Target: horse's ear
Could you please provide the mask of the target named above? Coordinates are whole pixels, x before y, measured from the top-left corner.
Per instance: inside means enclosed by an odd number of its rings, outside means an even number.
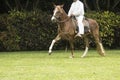
[[[64,6],[64,4],[62,4],[61,7],[62,9]]]
[[[56,7],[55,3],[52,3],[54,7]]]

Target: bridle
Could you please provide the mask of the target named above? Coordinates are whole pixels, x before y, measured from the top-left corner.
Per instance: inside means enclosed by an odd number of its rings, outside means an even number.
[[[54,16],[56,19],[57,24],[58,23],[62,23],[67,22],[70,18],[69,17],[63,20],[60,20],[56,18],[58,17]]]
[[[58,8],[57,9],[59,12],[57,13],[60,15],[57,16],[56,14],[57,12],[55,12],[53,16],[56,20],[57,23],[63,23],[67,22],[70,18],[71,17],[67,17],[63,19],[59,19],[63,16],[62,12],[63,13],[60,8],[61,8],[61,6],[59,7],[54,6],[57,7],[54,9]],[[58,13],[61,12],[60,13],[60,14]],[[63,6],[62,5],[62,7],[63,7]],[[67,16],[67,15],[66,14],[66,16]]]

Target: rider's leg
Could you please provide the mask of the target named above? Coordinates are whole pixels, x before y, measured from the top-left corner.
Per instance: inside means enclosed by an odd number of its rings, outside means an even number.
[[[81,37],[81,34],[84,34],[84,26],[82,22],[83,18],[83,16],[78,16],[80,17],[76,17],[77,21],[78,21],[78,25],[79,29],[78,33],[79,34],[75,35]]]

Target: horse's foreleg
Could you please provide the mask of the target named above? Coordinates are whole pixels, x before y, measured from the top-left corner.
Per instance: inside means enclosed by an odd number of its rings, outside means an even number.
[[[84,39],[86,47],[84,52],[82,56],[81,55],[82,58],[85,57],[88,51],[89,47],[89,41],[87,37],[84,38],[86,39]]]
[[[56,41],[54,40],[53,40],[49,48],[49,56],[52,52],[52,49]]]
[[[49,51],[48,52],[50,56],[52,52],[52,49],[55,43],[59,40],[60,40],[60,36],[58,34],[57,37],[54,39],[53,39],[51,44],[49,48]]]

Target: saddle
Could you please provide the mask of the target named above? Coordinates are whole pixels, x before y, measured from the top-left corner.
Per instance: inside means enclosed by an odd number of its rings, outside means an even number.
[[[89,23],[88,18],[84,18],[83,21],[84,29],[84,33],[90,33],[90,27]],[[75,17],[72,17],[72,21],[76,28],[76,31],[74,32],[78,33],[78,29],[79,31],[78,26],[78,25],[77,21]]]
[[[84,18],[83,21],[84,29],[84,33],[90,33],[90,26],[88,18]]]

